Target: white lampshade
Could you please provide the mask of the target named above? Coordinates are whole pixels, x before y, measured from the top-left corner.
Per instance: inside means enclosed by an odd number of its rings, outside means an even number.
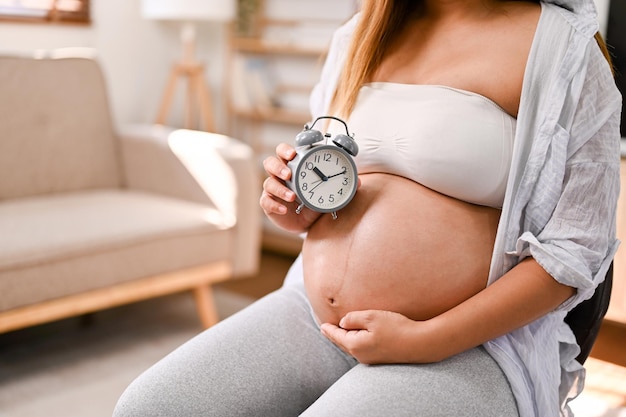
[[[236,15],[236,0],[142,0],[142,16],[147,19],[168,20],[191,21],[205,20],[214,21],[226,21],[233,20]]]

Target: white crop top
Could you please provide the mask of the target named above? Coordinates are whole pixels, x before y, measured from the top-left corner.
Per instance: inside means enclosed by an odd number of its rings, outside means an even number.
[[[377,82],[362,87],[355,107],[347,123],[359,146],[356,163],[360,173],[383,172],[405,177],[443,194],[471,203],[498,208],[502,207],[511,159],[516,120],[491,100],[472,92],[436,85],[420,85]]]

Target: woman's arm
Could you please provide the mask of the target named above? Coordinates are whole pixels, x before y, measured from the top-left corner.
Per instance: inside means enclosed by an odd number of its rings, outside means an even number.
[[[526,258],[496,282],[469,299],[441,315],[425,321],[413,321],[399,314],[385,311],[357,311],[349,313],[340,321],[341,328],[327,323],[322,325],[322,333],[340,347],[363,363],[417,363],[436,362],[477,346],[527,324],[554,310],[574,294],[576,289],[557,283],[533,258]]]

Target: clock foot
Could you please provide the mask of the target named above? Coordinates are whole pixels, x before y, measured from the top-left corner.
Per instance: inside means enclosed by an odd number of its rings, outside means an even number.
[[[333,221],[334,220],[338,219],[337,218],[337,213],[335,212],[330,213],[332,214]]]
[[[303,203],[301,204],[297,207],[295,211],[297,213],[295,214],[300,214],[304,207],[304,204]]]

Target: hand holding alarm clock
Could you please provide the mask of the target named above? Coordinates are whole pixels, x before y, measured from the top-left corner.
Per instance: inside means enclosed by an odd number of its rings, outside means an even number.
[[[300,204],[296,210],[299,215],[304,206],[316,212],[327,213],[332,213],[333,218],[337,218],[336,212],[347,205],[353,198],[357,190],[358,178],[357,170],[353,158],[358,152],[358,145],[350,134],[346,122],[334,116],[321,116],[316,119],[311,126],[305,125],[304,130],[297,135],[295,139],[296,157],[287,164],[292,173],[291,180],[285,182],[290,189],[294,191]],[[323,134],[318,130],[312,129],[320,119],[333,119],[343,124],[346,130],[346,134],[339,134],[332,138],[332,143],[319,144],[324,140],[332,137],[329,133]]]

